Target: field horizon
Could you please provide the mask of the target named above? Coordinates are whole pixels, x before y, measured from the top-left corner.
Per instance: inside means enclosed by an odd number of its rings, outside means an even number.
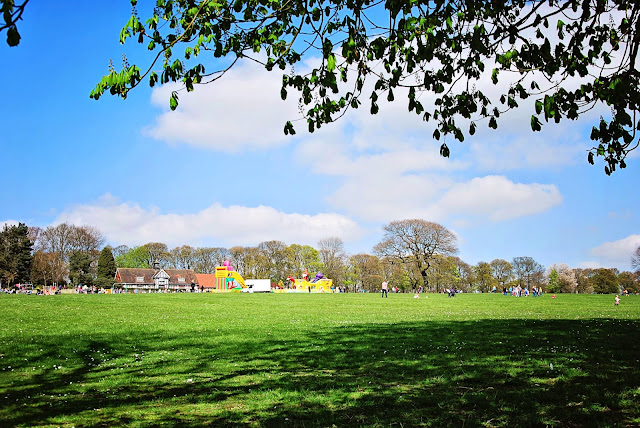
[[[519,298],[497,294],[462,294],[452,298],[439,294],[424,294],[417,300],[410,294],[391,294],[383,300],[379,294],[183,294],[64,295],[50,296],[0,295],[0,401],[0,424],[4,426],[380,426],[640,426],[640,296],[622,297],[620,307],[613,306],[613,295],[565,295]]]

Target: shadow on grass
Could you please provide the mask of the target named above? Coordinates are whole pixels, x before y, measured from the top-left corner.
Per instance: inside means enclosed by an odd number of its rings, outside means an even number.
[[[68,425],[85,426],[148,425],[276,426],[636,426],[640,424],[640,321],[594,319],[590,320],[493,320],[354,325],[295,334],[284,331],[269,337],[257,334],[238,340],[230,336],[216,336],[214,332],[172,337],[160,334],[107,335],[89,338],[42,337],[38,346],[42,348],[13,369],[22,374],[0,382],[1,418],[2,426]],[[66,369],[48,369],[68,353],[75,356]],[[28,367],[48,367],[29,376]]]

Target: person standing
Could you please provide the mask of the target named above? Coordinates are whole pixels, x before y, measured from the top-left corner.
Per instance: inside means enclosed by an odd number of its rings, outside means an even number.
[[[387,281],[383,281],[382,286],[382,293],[381,297],[387,297],[388,299],[388,285]]]

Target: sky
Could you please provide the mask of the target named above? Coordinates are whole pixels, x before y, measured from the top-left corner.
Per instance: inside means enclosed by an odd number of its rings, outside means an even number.
[[[439,157],[440,142],[432,139],[433,125],[408,112],[406,101],[396,93],[396,103],[381,103],[379,114],[371,116],[367,105],[309,135],[304,122],[296,121],[297,135],[284,136],[284,122],[301,117],[294,92],[285,103],[280,98],[281,72],[268,72],[250,63],[242,63],[216,84],[200,87],[193,93],[180,92],[180,105],[174,113],[169,110],[170,85],[152,88],[142,83],[124,100],[106,94],[98,102],[89,98],[90,91],[108,70],[109,58],[119,68],[124,53],[130,63],[146,64],[149,57],[133,40],[121,46],[118,37],[131,12],[129,0],[30,2],[19,26],[22,39],[19,47],[9,48],[0,34],[0,80],[2,87],[0,148],[1,158],[0,224],[21,222],[43,228],[65,222],[98,227],[111,246],[165,242],[170,248],[181,245],[221,247],[254,246],[268,239],[317,247],[320,239],[340,237],[348,254],[370,253],[383,236],[383,227],[394,220],[421,219],[442,224],[458,236],[459,257],[470,264],[529,255],[546,267],[563,262],[573,267],[610,267],[629,271],[631,254],[640,243],[640,152],[630,155],[627,168],[606,177],[601,158],[592,166],[587,163],[590,128],[608,108],[596,109],[579,120],[544,125],[542,132],[532,133],[529,124],[531,110],[517,110],[502,116],[496,132],[480,123],[477,134],[461,143],[448,138],[451,157]]]

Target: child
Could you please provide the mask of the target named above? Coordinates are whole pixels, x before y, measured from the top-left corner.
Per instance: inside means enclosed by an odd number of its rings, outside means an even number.
[[[615,300],[615,306],[618,306],[620,301],[619,295],[616,295]]]

